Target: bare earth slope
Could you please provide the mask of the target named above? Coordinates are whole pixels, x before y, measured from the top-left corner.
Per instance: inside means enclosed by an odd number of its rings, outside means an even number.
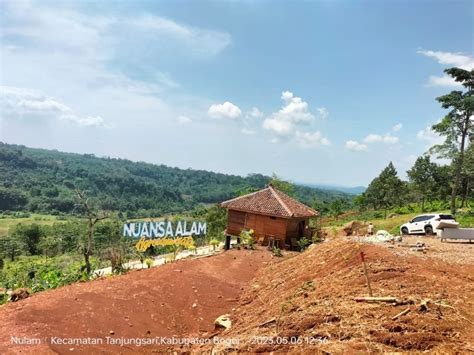
[[[399,254],[403,247],[399,246],[390,249],[385,246],[364,244],[360,246],[347,238],[340,238],[322,243],[299,255],[277,262],[271,263],[261,270],[243,294],[238,308],[232,313],[233,327],[218,335],[240,339],[240,344],[230,347],[214,346],[214,350],[265,351],[302,351],[340,353],[419,351],[436,351],[440,353],[467,352],[474,351],[474,265],[469,262],[463,264],[447,262],[436,256],[414,252]],[[359,254],[360,249],[366,253],[374,296],[393,296],[412,302],[404,305],[357,303],[352,298],[358,296],[366,296],[368,293]],[[464,248],[464,252],[474,253],[474,245],[460,244],[453,248]],[[409,313],[394,320],[390,318],[410,307]],[[421,300],[430,299],[427,310],[420,306]],[[211,350],[210,345],[199,350]]]
[[[50,337],[90,338],[121,337],[177,337],[184,338],[196,336],[200,333],[210,331],[214,328],[214,320],[221,315],[229,312],[236,306],[242,287],[250,281],[257,271],[271,256],[265,250],[247,251],[242,250],[223,253],[216,256],[191,260],[184,260],[153,269],[130,272],[125,275],[84,283],[80,283],[36,294],[25,300],[0,307],[0,354],[13,353],[68,353],[73,352],[88,353],[150,352],[162,351],[173,348],[179,350],[180,346],[143,346],[128,345],[121,347],[117,345],[51,345]],[[11,345],[11,336],[41,338],[41,345]]]

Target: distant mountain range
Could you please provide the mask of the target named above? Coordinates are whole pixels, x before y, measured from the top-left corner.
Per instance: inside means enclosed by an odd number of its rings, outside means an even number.
[[[270,177],[259,174],[252,174],[245,177],[191,169],[183,169],[122,159],[102,158],[89,154],[66,153],[53,150],[38,149],[17,145],[0,143],[0,211],[10,210],[49,213],[74,213],[76,208],[76,189],[82,190],[103,209],[126,213],[128,217],[144,217],[193,211],[200,206],[206,206],[232,198],[244,193],[262,188],[270,181]],[[316,202],[325,205],[336,199],[342,199],[350,203],[353,196],[339,189],[330,189],[296,184],[292,195],[302,202],[311,206]]]
[[[338,191],[346,193],[353,195],[358,195],[364,193],[367,188],[363,186],[359,186],[351,187],[335,185],[323,184],[315,184],[299,183],[299,184],[310,187],[320,189],[331,191]]]

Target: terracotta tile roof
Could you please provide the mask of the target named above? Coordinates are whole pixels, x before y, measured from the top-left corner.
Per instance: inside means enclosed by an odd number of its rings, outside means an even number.
[[[271,186],[268,187],[259,191],[235,198],[221,203],[221,207],[229,209],[242,211],[265,215],[287,218],[292,217],[310,217],[317,216],[320,214],[313,209],[299,202]]]

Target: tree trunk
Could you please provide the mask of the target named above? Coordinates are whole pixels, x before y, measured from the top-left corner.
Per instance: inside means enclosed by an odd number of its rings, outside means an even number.
[[[94,228],[94,224],[91,218],[89,218],[88,229],[88,236],[87,245],[86,249],[84,253],[84,257],[86,268],[87,273],[88,277],[91,273],[91,270],[90,257],[92,253],[92,239]]]
[[[424,212],[425,210],[425,196],[423,195],[421,203],[421,211]]]
[[[461,208],[463,208],[466,206],[467,194],[468,196],[469,180],[466,176],[463,182],[463,190],[461,204]]]
[[[87,275],[89,276],[91,272],[91,266],[90,262],[89,255],[86,250],[85,254],[84,252],[84,257],[86,269]]]
[[[451,212],[454,216],[456,212],[456,202],[457,192],[461,176],[463,162],[464,158],[465,142],[467,134],[469,127],[470,113],[468,113],[465,120],[461,138],[461,143],[459,157],[456,168],[454,182],[452,187],[451,200]]]

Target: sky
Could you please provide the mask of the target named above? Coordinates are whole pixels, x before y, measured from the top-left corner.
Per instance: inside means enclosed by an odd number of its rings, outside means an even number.
[[[241,175],[253,173],[276,174],[293,182],[365,187],[392,160],[402,178],[420,154],[443,140],[429,129],[446,114],[435,98],[460,87],[442,72],[449,67],[474,68],[473,1],[450,1],[264,1],[47,1],[1,0],[0,8],[0,141],[62,151],[84,153]]]

